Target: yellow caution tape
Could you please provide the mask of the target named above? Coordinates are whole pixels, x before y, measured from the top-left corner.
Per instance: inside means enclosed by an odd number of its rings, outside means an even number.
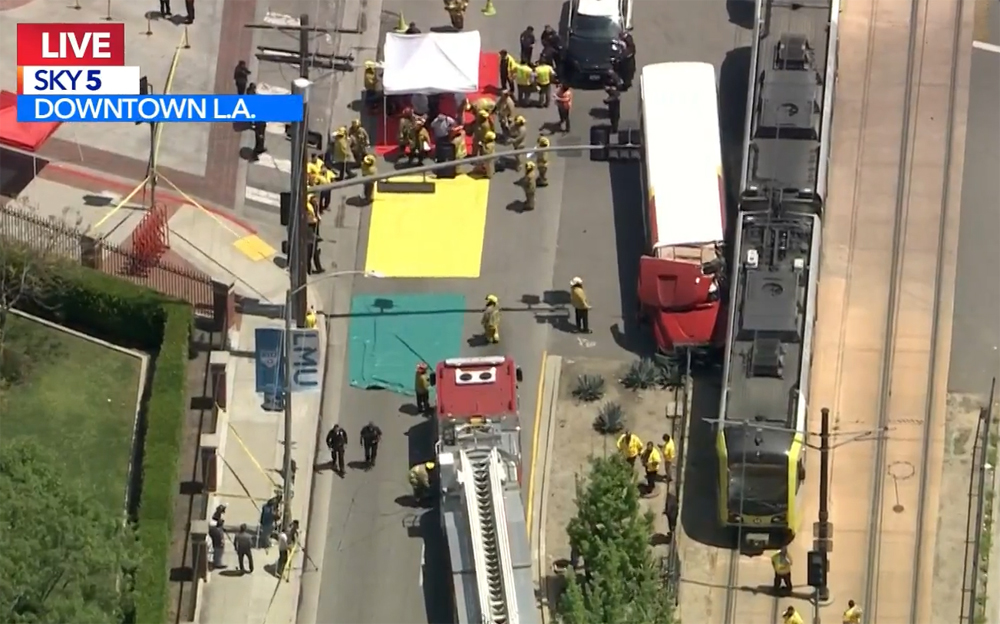
[[[232,423],[230,421],[228,424],[230,430],[240,446],[260,473],[265,476],[275,489],[279,489],[281,488],[271,476],[269,472],[262,467],[236,430]]]

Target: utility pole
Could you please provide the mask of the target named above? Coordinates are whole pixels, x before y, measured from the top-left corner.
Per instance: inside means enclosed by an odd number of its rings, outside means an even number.
[[[816,589],[818,603],[829,600],[829,589],[827,585],[828,554],[832,548],[832,526],[829,521],[829,464],[831,448],[830,443],[830,409],[823,407],[821,411],[820,456],[819,510],[815,536],[814,550],[819,553],[818,559],[823,568],[822,581]]]

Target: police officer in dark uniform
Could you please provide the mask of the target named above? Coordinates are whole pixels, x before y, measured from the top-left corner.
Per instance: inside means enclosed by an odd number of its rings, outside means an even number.
[[[344,453],[348,438],[346,431],[337,424],[327,433],[325,441],[331,453],[331,461],[334,470],[342,477],[344,476]]]
[[[614,86],[610,86],[606,89],[607,97],[604,102],[608,109],[608,113],[611,131],[613,133],[617,133],[619,127],[621,110],[620,91]]]
[[[251,72],[248,68],[245,60],[240,60],[234,70],[234,79],[236,90],[238,95],[245,95]]]
[[[311,231],[308,235],[308,247],[307,251],[308,255],[307,270],[307,274],[321,274],[325,272],[324,268],[321,261],[321,249],[319,242],[321,239],[318,234]]]
[[[369,469],[375,466],[377,458],[378,448],[382,435],[381,429],[371,421],[361,429],[361,443],[364,449],[366,469]]]
[[[519,41],[520,49],[520,64],[527,64],[531,63],[533,55],[533,48],[536,42],[533,26],[528,26],[520,35]]]
[[[258,156],[266,151],[265,143],[266,123],[264,122],[253,122],[254,142],[254,147],[253,152],[255,156]]]
[[[624,32],[621,38],[622,48],[617,65],[617,72],[622,82],[622,89],[626,90],[630,89],[633,82],[636,70],[636,64],[635,60],[636,52],[636,48],[632,34],[629,32]]]

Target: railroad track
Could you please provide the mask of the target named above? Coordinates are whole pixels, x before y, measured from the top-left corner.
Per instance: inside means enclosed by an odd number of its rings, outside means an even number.
[[[950,183],[954,130],[956,78],[960,54],[963,0],[949,2],[870,0],[853,180],[851,188],[844,296],[840,296],[840,330],[835,347],[837,355],[834,392],[835,429],[859,427],[885,431],[872,446],[835,450],[832,469],[834,486],[831,504],[858,503],[860,523],[846,522],[845,540],[836,526],[833,568],[847,577],[851,556],[861,568],[842,584],[832,572],[830,585],[838,600],[827,617],[837,617],[850,597],[863,606],[865,622],[912,624],[927,621],[921,601],[929,592],[925,582],[928,501],[931,472],[933,443],[943,427],[937,412],[944,399],[938,394],[941,306],[946,275],[946,237],[952,189]],[[871,481],[868,491],[857,483],[866,471]],[[831,214],[848,202],[839,200],[826,213]],[[852,0],[852,9],[861,9],[859,0]],[[836,123],[845,123],[842,107]]]

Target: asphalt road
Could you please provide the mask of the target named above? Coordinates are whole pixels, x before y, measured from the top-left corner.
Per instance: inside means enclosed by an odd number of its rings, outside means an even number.
[[[997,243],[997,235],[1000,230],[1000,214],[997,210],[997,201],[1000,196],[1000,145],[997,140],[1000,130],[1000,52],[983,49],[973,49],[961,204],[951,357],[948,388],[949,392],[986,394],[1000,367],[1000,285],[996,275],[996,267],[1000,266],[1000,247]],[[987,29],[982,29],[989,39],[984,43],[1000,44],[1000,11],[993,1]]]
[[[465,294],[470,307],[477,307],[487,293],[497,294],[506,309],[502,330],[503,350],[521,364],[526,379],[521,388],[525,482],[530,479],[530,447],[542,350],[557,354],[623,358],[651,347],[623,318],[632,318],[636,261],[642,247],[641,192],[636,166],[610,166],[581,157],[556,158],[550,169],[550,188],[539,190],[537,211],[523,214],[516,209],[523,196],[511,172],[500,174],[491,184],[481,277],[477,280],[354,280],[352,293],[444,292]],[[377,421],[385,433],[378,466],[368,473],[350,469],[345,479],[323,477],[316,482],[331,489],[316,620],[373,623],[451,622],[450,581],[446,576],[445,551],[436,516],[400,504],[408,492],[405,474],[409,465],[431,454],[430,425],[410,413],[411,400],[392,393],[348,388],[343,365],[331,360],[327,400],[351,438],[348,460],[360,460],[357,432],[369,419]],[[702,0],[695,2],[637,3],[635,17],[639,63],[701,59],[726,67],[737,87],[724,94],[723,105],[733,119],[742,120],[746,70],[729,51],[749,41],[750,33],[730,24],[724,1]],[[561,4],[514,0],[498,5],[499,15],[489,18],[470,10],[466,28],[481,30],[484,50],[516,49],[523,15],[536,15],[535,28],[559,22]],[[585,279],[593,306],[593,334],[582,338],[566,331],[568,282],[576,274]],[[576,92],[572,134],[553,139],[566,144],[588,142],[590,125],[598,121],[603,92]],[[444,24],[447,18],[438,1],[414,2],[384,1],[383,21],[394,27],[400,7],[423,28]],[[360,213],[355,268],[363,268],[367,235],[367,212]],[[525,111],[532,129],[556,120],[555,109]],[[637,119],[638,95],[629,92],[622,109]],[[464,330],[468,339],[479,332],[478,314],[469,314]],[[483,347],[466,346],[465,354],[488,353]],[[738,145],[738,126],[729,128]],[[352,268],[342,261],[338,269]]]

